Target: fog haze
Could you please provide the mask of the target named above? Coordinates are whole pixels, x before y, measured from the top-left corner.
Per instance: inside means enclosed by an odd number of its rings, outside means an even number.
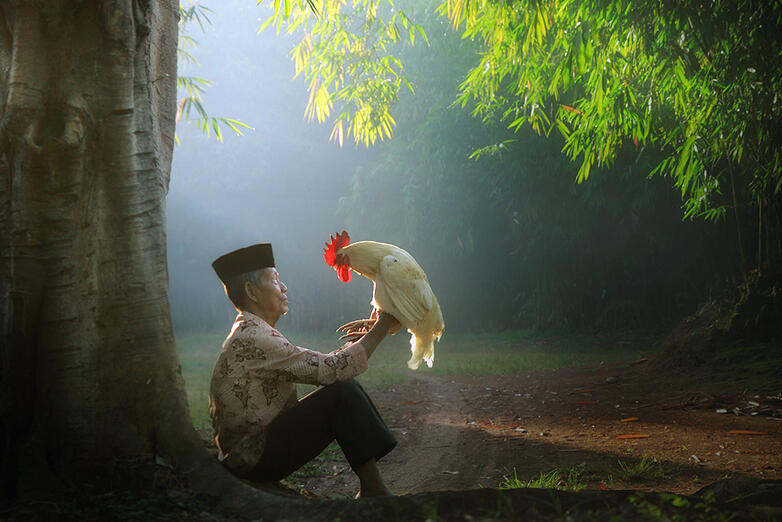
[[[398,53],[416,94],[403,91],[393,113],[398,125],[392,139],[367,149],[347,139],[343,149],[328,141],[332,122],[321,125],[304,120],[307,82],[293,78],[293,65],[288,55],[298,36],[256,31],[271,8],[246,0],[202,2],[212,10],[206,32],[189,28],[200,45],[194,52],[201,65],[182,68],[179,75],[203,77],[213,82],[203,98],[210,115],[236,118],[254,127],[239,138],[226,129],[224,143],[203,135],[194,123],[180,122],[167,204],[171,308],[176,333],[227,331],[235,314],[209,264],[222,253],[258,242],[272,242],[280,276],[289,288],[290,312],[278,325],[285,333],[325,331],[370,312],[371,282],[359,276],[346,286],[323,261],[322,248],[329,235],[347,228],[353,239],[391,242],[409,251],[423,267],[440,302],[448,332],[523,329],[618,330],[662,325],[692,311],[715,291],[714,285],[736,274],[738,263],[729,223],[682,222],[681,197],[665,177],[647,177],[661,158],[655,150],[638,151],[630,141],[611,166],[594,170],[587,183],[575,183],[578,165],[562,155],[563,140],[554,133],[546,139],[525,127],[514,133],[504,122],[474,119],[471,108],[453,104],[465,73],[479,59],[479,45],[458,35],[423,2],[395,2],[423,26],[431,45],[405,46]],[[486,147],[495,151],[476,160],[468,158],[477,148]]]
[[[343,318],[368,314],[371,286],[360,278],[349,285],[339,283],[332,269],[323,263],[322,246],[332,232],[344,229],[344,220],[335,213],[341,196],[347,191],[352,174],[372,153],[349,144],[341,148],[327,141],[331,127],[304,121],[307,86],[303,79],[293,79],[293,65],[287,54],[292,40],[284,34],[277,35],[272,28],[259,35],[256,30],[269,9],[246,0],[224,0],[206,3],[212,24],[204,33],[192,27],[192,35],[200,43],[194,54],[200,64],[181,67],[179,75],[203,77],[214,83],[203,96],[209,115],[236,118],[253,127],[240,137],[225,129],[223,143],[203,135],[194,122],[180,121],[177,130],[180,143],[175,150],[167,208],[171,307],[176,330],[218,331],[229,327],[235,314],[209,264],[219,255],[256,242],[272,242],[278,269],[289,290],[290,312],[279,324],[312,329],[324,317],[339,323]],[[317,299],[312,291],[319,287]]]

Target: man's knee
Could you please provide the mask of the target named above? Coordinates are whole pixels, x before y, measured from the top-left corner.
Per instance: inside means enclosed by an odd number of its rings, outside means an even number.
[[[336,394],[340,397],[345,397],[345,398],[357,396],[363,396],[365,392],[359,383],[353,379],[350,380],[338,381],[331,384],[326,387],[331,389],[331,392]]]

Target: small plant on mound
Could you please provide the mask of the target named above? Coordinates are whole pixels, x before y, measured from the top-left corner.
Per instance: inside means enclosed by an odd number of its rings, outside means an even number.
[[[513,476],[505,475],[499,485],[497,489],[540,488],[546,489],[569,490],[578,491],[585,488],[586,486],[582,479],[579,471],[574,467],[565,472],[559,469],[555,469],[547,473],[541,472],[538,478],[525,481],[519,479],[515,467],[513,470]]]
[[[644,456],[641,460],[634,464],[625,462],[621,459],[617,459],[619,470],[619,476],[624,480],[658,480],[665,477],[661,464],[654,457],[648,456]]]

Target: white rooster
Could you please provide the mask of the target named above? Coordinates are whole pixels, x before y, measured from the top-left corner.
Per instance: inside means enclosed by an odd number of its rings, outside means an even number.
[[[351,243],[347,231],[331,237],[324,250],[324,258],[327,264],[335,269],[340,280],[346,283],[351,281],[351,270],[363,275],[374,282],[372,306],[393,315],[412,334],[411,341],[412,358],[407,363],[411,369],[417,369],[423,359],[431,368],[434,358],[434,340],[439,340],[444,330],[444,322],[438,301],[430,286],[426,275],[412,256],[404,250],[394,245],[370,241],[362,241]]]

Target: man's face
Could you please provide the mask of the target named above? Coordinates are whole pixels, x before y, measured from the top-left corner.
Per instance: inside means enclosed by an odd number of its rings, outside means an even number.
[[[288,312],[288,301],[285,293],[288,289],[279,278],[278,271],[274,268],[265,268],[260,271],[258,284],[249,283],[254,287],[251,290],[254,301],[263,318],[274,322]]]

